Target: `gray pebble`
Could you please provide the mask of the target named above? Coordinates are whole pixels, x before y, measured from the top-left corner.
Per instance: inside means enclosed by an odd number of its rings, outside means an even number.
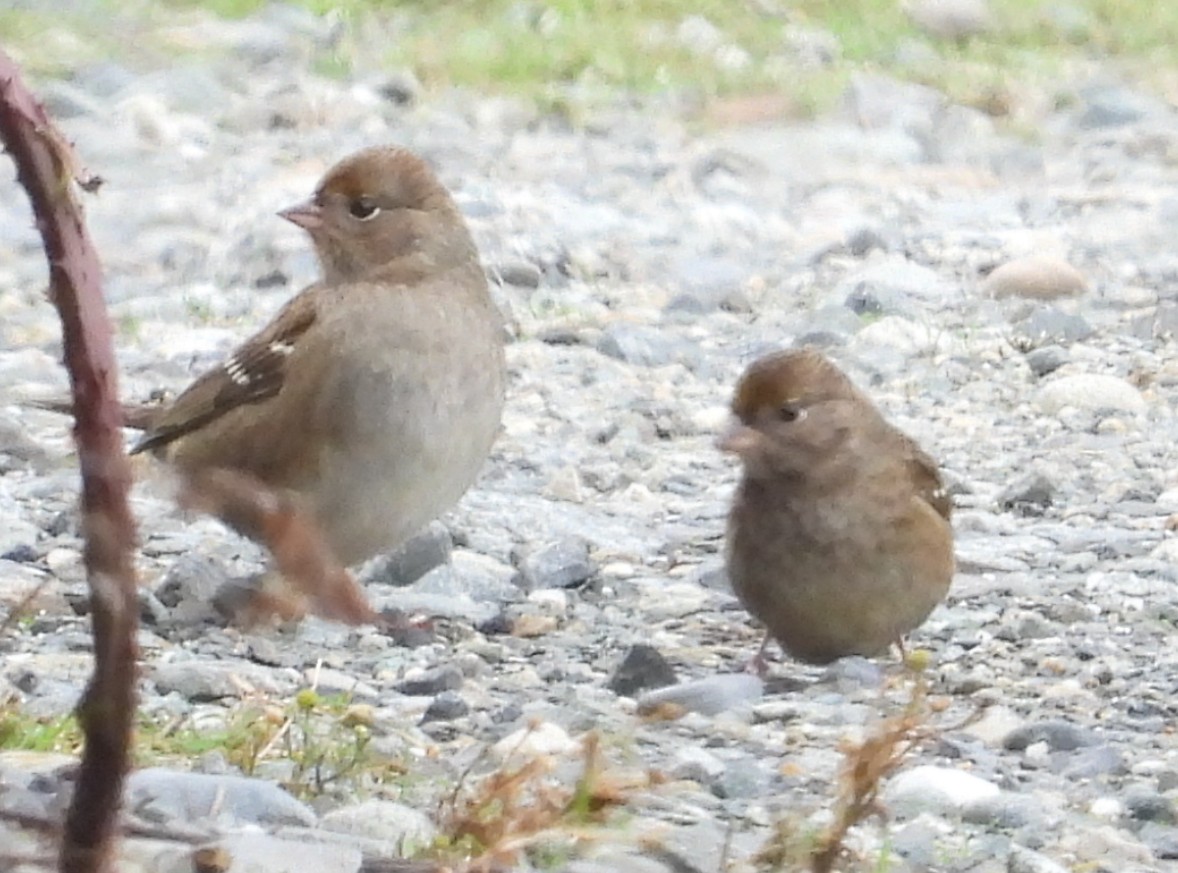
[[[536,265],[525,261],[509,261],[492,268],[492,275],[505,284],[523,288],[537,288],[540,284],[542,277],[542,272]]]
[[[1139,831],[1139,837],[1149,848],[1159,860],[1178,860],[1178,827],[1150,822]]]
[[[392,553],[375,559],[365,570],[362,582],[384,584],[399,587],[412,584],[436,567],[446,564],[449,560],[453,549],[453,540],[447,527],[441,521],[433,521],[420,533],[413,537]]]
[[[311,825],[317,820],[312,811],[270,782],[241,776],[221,776],[169,770],[161,768],[148,768],[132,772],[127,781],[127,810],[139,816],[157,821],[224,822],[237,825],[248,824],[271,825]]]
[[[1031,347],[1051,344],[1080,342],[1090,337],[1094,332],[1094,328],[1083,316],[1066,312],[1054,307],[1045,306],[1036,308],[1028,317],[1014,324],[1014,333],[1021,347]]]
[[[418,676],[404,680],[397,684],[396,690],[403,694],[415,696],[428,696],[437,695],[447,691],[454,691],[462,687],[464,680],[463,674],[459,668],[450,666],[441,666],[425,672]]]
[[[1125,807],[1130,816],[1135,820],[1155,822],[1166,825],[1174,825],[1176,821],[1175,809],[1171,800],[1149,789],[1141,787],[1133,789],[1126,793],[1124,800]]]
[[[1047,375],[1058,369],[1069,361],[1069,356],[1065,348],[1058,345],[1044,345],[1030,350],[1026,354],[1024,359],[1034,375],[1040,377]]]
[[[1012,847],[1007,859],[1006,873],[1068,873],[1069,868],[1040,853],[1018,845]]]
[[[588,542],[578,537],[566,537],[557,541],[521,551],[514,557],[520,572],[517,582],[524,591],[554,588],[572,588],[580,585],[590,578],[596,568],[590,557]]]
[[[679,341],[671,335],[652,327],[620,322],[614,322],[607,326],[597,344],[597,350],[608,357],[632,364],[648,367],[660,367],[675,363],[683,363],[691,368],[697,365],[699,356],[695,349]]]
[[[664,706],[670,705],[705,715],[714,715],[760,699],[764,688],[764,681],[753,675],[742,672],[714,676],[657,689],[643,694],[638,701],[638,712],[653,712]]]
[[[341,807],[324,814],[320,823],[325,830],[381,841],[395,846],[402,855],[411,855],[429,846],[435,837],[437,830],[430,818],[420,811],[406,805],[387,800],[371,799],[353,805]]]
[[[1012,511],[1024,516],[1041,516],[1053,503],[1058,490],[1054,482],[1042,472],[1032,471],[1020,477],[1005,487],[997,497],[998,506],[1005,511]]]
[[[1010,732],[1002,741],[1003,748],[1013,751],[1022,751],[1032,744],[1042,742],[1055,751],[1074,751],[1079,749],[1098,745],[1100,740],[1093,732],[1065,721],[1049,720],[1021,726]]]
[[[421,722],[425,723],[437,721],[450,721],[467,715],[471,709],[462,697],[453,691],[444,691],[435,697],[422,717]]]

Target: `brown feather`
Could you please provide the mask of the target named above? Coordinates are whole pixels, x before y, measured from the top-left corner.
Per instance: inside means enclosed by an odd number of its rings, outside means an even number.
[[[314,296],[304,293],[290,301],[266,328],[244,343],[228,361],[202,375],[167,408],[155,417],[144,434],[131,450],[131,454],[161,449],[243,405],[257,403],[277,394],[284,382],[287,363],[296,342],[313,324],[316,316]]]

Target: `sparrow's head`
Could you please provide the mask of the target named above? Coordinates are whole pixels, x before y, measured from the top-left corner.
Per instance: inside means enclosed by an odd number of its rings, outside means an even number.
[[[737,384],[731,407],[734,418],[732,425],[718,440],[718,447],[739,456],[749,477],[760,478],[783,475],[803,477],[829,463],[862,423],[878,419],[878,412],[842,371],[817,351],[809,348],[770,354],[755,361],[747,368]]]
[[[278,214],[309,232],[328,282],[361,279],[372,272],[402,259],[418,258],[422,269],[439,269],[478,258],[470,235],[453,199],[423,159],[397,146],[365,149],[339,162],[326,173],[311,199]]]

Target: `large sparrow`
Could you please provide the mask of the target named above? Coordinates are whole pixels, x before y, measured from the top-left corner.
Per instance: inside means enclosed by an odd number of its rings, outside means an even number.
[[[744,469],[730,513],[727,537],[727,569],[733,590],[743,604],[791,656],[808,663],[823,664],[848,655],[875,655],[923,622],[948,591],[954,570],[951,504],[933,460],[910,438],[886,421],[869,399],[832,363],[816,351],[805,349],[771,354],[752,363],[738,382],[732,404],[736,422],[717,444],[740,458]]]
[[[457,501],[477,477],[500,426],[505,384],[503,328],[468,228],[450,195],[423,160],[401,148],[364,149],[330,168],[310,199],[279,214],[309,234],[323,271],[322,279],[301,291],[259,332],[243,343],[223,364],[199,377],[167,407],[139,417],[146,430],[132,452],[151,451],[188,475],[210,470],[231,470],[296,497],[311,514],[338,560],[350,565],[396,547]]]

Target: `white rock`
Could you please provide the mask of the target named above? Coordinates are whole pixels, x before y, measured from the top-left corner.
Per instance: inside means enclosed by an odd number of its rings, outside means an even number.
[[[1094,858],[1115,858],[1119,861],[1118,870],[1132,869],[1120,865],[1127,864],[1140,864],[1146,869],[1160,869],[1152,865],[1157,861],[1150,848],[1138,841],[1136,837],[1121,830],[1115,825],[1110,824],[1098,827],[1080,828],[1069,832],[1065,832],[1054,848],[1059,851],[1070,853],[1075,857]]]
[[[82,566],[82,556],[80,552],[74,549],[65,547],[57,547],[50,550],[45,556],[45,563],[49,570],[56,576],[61,576]]]
[[[545,487],[545,493],[548,497],[573,503],[582,503],[585,498],[584,489],[580,475],[574,466],[565,466],[554,472]]]
[[[492,749],[492,755],[499,761],[515,760],[524,761],[535,757],[548,755],[559,756],[576,754],[580,749],[580,743],[575,740],[561,727],[551,722],[542,722],[537,725],[523,727],[499,741]]]
[[[1114,797],[1106,797],[1098,798],[1092,801],[1088,810],[1090,814],[1096,817],[1115,821],[1121,817],[1124,813],[1124,807],[1120,800]]]
[[[996,705],[987,708],[981,717],[963,729],[963,732],[975,737],[990,746],[996,748],[1001,747],[1003,738],[1016,728],[1022,725],[1023,721],[1013,710],[1001,705]]]
[[[860,290],[869,290],[873,296],[885,301],[924,300],[936,303],[957,296],[958,289],[955,284],[949,282],[933,269],[900,256],[888,255],[871,259],[867,264],[843,278],[836,287],[831,302],[841,303],[849,295]]]
[[[638,584],[639,598],[638,609],[652,621],[660,621],[672,618],[679,618],[696,613],[706,606],[711,597],[711,593],[692,582],[668,582],[662,578],[645,580]]]
[[[1178,563],[1178,538],[1171,537],[1164,540],[1150,551],[1150,558],[1164,561],[1172,563]]]
[[[671,776],[675,779],[694,781],[702,785],[707,785],[722,775],[726,769],[724,763],[714,755],[701,748],[690,746],[682,749],[675,755],[669,770]]]
[[[871,360],[870,349],[889,348],[907,357],[929,353],[949,353],[954,347],[954,338],[942,329],[894,315],[883,317],[861,329],[853,338],[850,345],[853,351],[860,351]]]
[[[1049,414],[1055,414],[1067,407],[1089,410],[1111,410],[1134,413],[1144,413],[1147,408],[1146,402],[1137,388],[1125,380],[1111,375],[1091,374],[1080,374],[1057,378],[1044,385],[1037,396],[1040,409]]]
[[[334,844],[314,844],[304,840],[286,839],[264,833],[245,832],[228,834],[218,839],[215,845],[223,850],[232,861],[231,871],[281,871],[296,870],[307,873],[356,873],[361,869],[363,857],[359,848]],[[190,859],[188,869],[194,869]]]
[[[1044,855],[1021,846],[1013,845],[1007,860],[1007,873],[1068,873],[1068,868]]]
[[[415,848],[427,847],[436,836],[436,828],[428,816],[418,810],[400,803],[376,799],[372,799],[355,805],[339,808],[326,813],[321,820],[321,826],[326,830],[391,842],[402,847],[408,855]]]
[[[720,434],[728,424],[731,414],[729,408],[723,405],[708,405],[691,413],[691,421],[697,433],[708,434]]]
[[[1051,754],[1051,746],[1045,741],[1040,741],[1027,746],[1023,753],[1025,757],[1028,761],[1032,762],[1045,766],[1049,763]]]
[[[959,770],[929,765],[922,765],[902,772],[891,780],[885,790],[885,799],[890,806],[904,809],[911,813],[922,811],[943,812],[955,811],[975,802],[997,796],[1000,792],[998,786],[984,779]]]
[[[540,607],[543,612],[552,615],[562,615],[568,610],[569,600],[567,593],[560,589],[539,589],[528,594],[527,601]]]

